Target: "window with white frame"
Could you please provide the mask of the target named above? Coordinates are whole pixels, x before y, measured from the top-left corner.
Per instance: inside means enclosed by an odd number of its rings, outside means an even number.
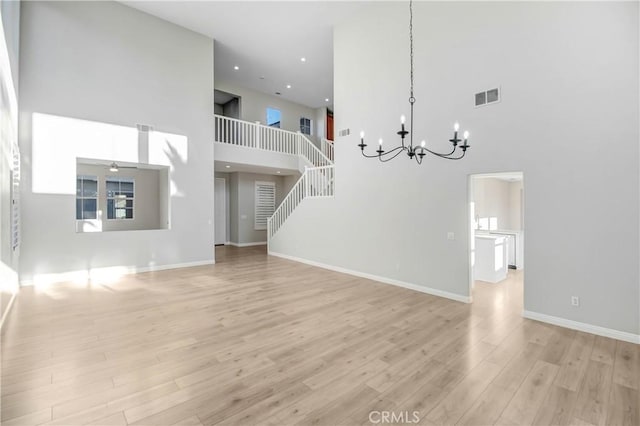
[[[281,126],[281,111],[277,109],[269,107],[267,107],[266,112],[266,116],[267,120],[266,122],[267,126],[271,127],[280,128]]]
[[[98,180],[97,176],[78,175],[76,181],[76,220],[88,220],[97,219],[98,199]]]
[[[276,190],[274,182],[269,182],[255,181],[255,209],[254,228],[257,230],[266,230],[268,218],[272,216],[275,210],[275,202]]]
[[[308,135],[311,135],[312,130],[311,125],[311,120],[307,118],[301,117],[300,120],[300,129],[301,133]]]
[[[121,220],[122,219],[134,219],[134,179],[121,177],[106,177],[107,209],[107,219]]]

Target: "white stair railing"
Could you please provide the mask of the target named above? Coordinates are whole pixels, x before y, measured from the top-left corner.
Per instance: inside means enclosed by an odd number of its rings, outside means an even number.
[[[246,121],[215,115],[215,141],[230,144],[254,148],[258,148],[258,141],[255,124]]]
[[[306,198],[314,198],[333,197],[335,192],[334,177],[334,165],[324,166],[311,168],[307,168],[274,213],[268,220],[267,225],[267,240],[269,241],[281,227],[287,219],[301,202]]]
[[[268,221],[267,226],[267,241],[272,238],[303,199],[311,198],[334,197],[334,189],[333,143],[322,139],[320,150],[301,132],[293,132],[256,123],[215,115],[215,142],[287,154],[296,155],[302,160],[300,164],[304,164],[304,171],[299,179]]]
[[[254,123],[227,117],[215,115],[215,142],[228,144],[300,156],[312,166],[317,167],[330,165],[334,163],[303,134],[263,125],[258,122]]]
[[[334,142],[323,138],[321,140],[321,150],[325,156],[331,160],[332,161],[334,161]]]
[[[256,130],[259,134],[260,145],[257,148],[266,150],[289,154],[298,154],[298,140],[299,138],[297,133],[277,128],[266,126],[256,123]]]
[[[311,164],[315,167],[319,167],[332,165],[334,163],[326,156],[305,136],[301,133],[298,133],[299,139],[298,154],[303,157]]]

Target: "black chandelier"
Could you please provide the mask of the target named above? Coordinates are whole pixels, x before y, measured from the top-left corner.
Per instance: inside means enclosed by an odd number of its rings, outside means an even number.
[[[401,130],[397,132],[401,139],[402,144],[386,152],[382,146],[383,140],[379,138],[379,144],[375,154],[367,154],[363,151],[367,145],[364,142],[364,132],[360,132],[360,144],[358,144],[364,157],[371,158],[377,158],[382,162],[386,162],[395,158],[400,154],[405,151],[410,159],[415,159],[420,165],[424,156],[429,153],[438,157],[451,160],[458,160],[464,157],[469,146],[468,143],[469,131],[463,132],[463,139],[458,139],[459,124],[455,122],[453,137],[449,140],[453,146],[450,152],[440,153],[426,148],[426,141],[422,140],[419,146],[414,146],[413,140],[414,105],[416,100],[414,96],[413,34],[413,17],[412,0],[410,0],[409,5],[410,18],[409,23],[410,55],[410,95],[409,99],[410,107],[410,121],[409,125],[410,131],[405,130],[405,117],[401,115]],[[409,134],[409,144],[405,145],[405,138]],[[460,147],[460,151],[455,150]],[[460,141],[464,144],[459,145]]]

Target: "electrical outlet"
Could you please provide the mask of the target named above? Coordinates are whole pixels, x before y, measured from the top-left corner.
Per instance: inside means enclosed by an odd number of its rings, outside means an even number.
[[[571,299],[571,305],[574,306],[579,306],[579,297],[577,296],[572,296]]]
[[[448,232],[447,235],[447,239],[450,240],[455,240],[455,234],[452,232]]]

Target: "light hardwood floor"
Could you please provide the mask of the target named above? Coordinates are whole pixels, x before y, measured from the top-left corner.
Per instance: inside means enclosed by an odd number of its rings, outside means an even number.
[[[523,319],[521,275],[512,271],[507,282],[497,285],[476,283],[472,305],[452,301],[267,256],[263,247],[243,248],[223,247],[216,249],[217,265],[141,274],[103,283],[54,285],[47,288],[24,288],[17,299],[2,337],[2,425],[60,424],[231,425],[369,425],[369,413],[388,411],[412,421],[415,410],[422,424],[639,425],[639,346]],[[373,413],[371,420],[380,421],[383,413]]]

